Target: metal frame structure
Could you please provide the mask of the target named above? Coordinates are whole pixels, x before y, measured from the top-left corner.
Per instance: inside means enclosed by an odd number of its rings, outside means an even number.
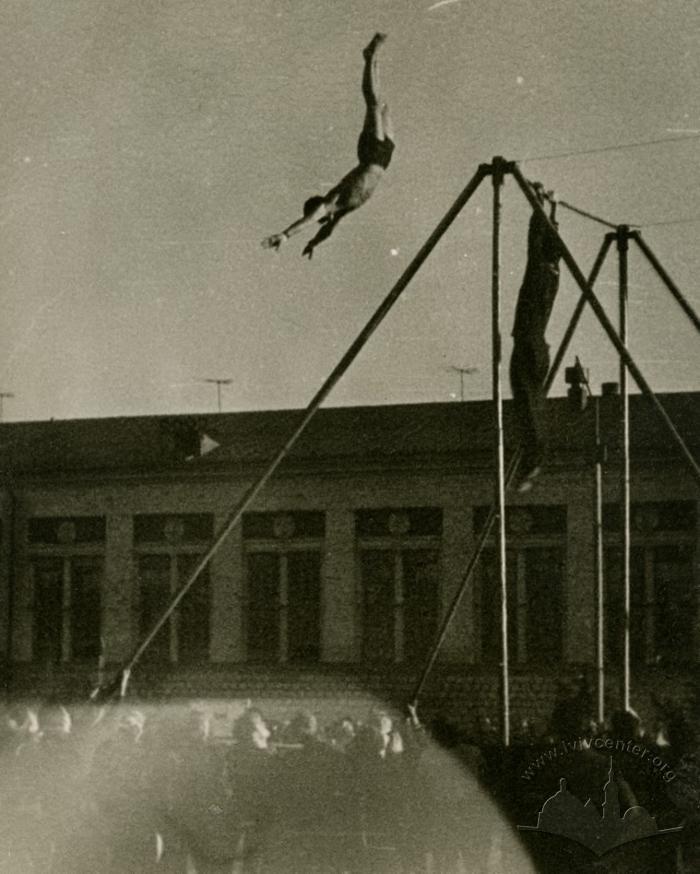
[[[577,355],[574,368],[567,368],[566,376],[573,392],[573,399],[579,403],[577,391],[582,385],[585,389],[587,398],[593,402],[594,434],[594,498],[593,502],[594,520],[594,564],[596,599],[596,664],[597,686],[597,723],[603,725],[605,717],[605,656],[604,639],[605,623],[604,619],[605,603],[603,506],[603,465],[607,458],[607,448],[601,439],[600,396],[594,394],[588,375]]]
[[[605,458],[605,447],[601,440],[600,417],[600,398],[596,394],[593,398],[595,425],[595,538],[596,610],[596,662],[598,682],[597,709],[597,718],[599,725],[603,724],[605,717],[605,613],[604,544],[603,509],[603,465]],[[591,387],[588,392],[592,395]]]
[[[622,566],[624,607],[623,674],[623,708],[626,712],[630,709],[631,659],[631,589],[630,566],[631,532],[630,505],[630,457],[629,434],[629,394],[627,369],[621,356],[619,364],[619,382],[621,403],[620,442],[622,453],[620,472],[620,502],[622,510]],[[621,225],[617,232],[618,272],[619,324],[620,340],[626,350],[628,347],[628,228]]]
[[[492,252],[492,388],[494,404],[495,432],[495,505],[497,509],[498,531],[498,567],[501,598],[501,727],[504,740],[507,746],[510,736],[510,696],[508,626],[506,525],[506,497],[502,381],[502,342],[500,328],[500,249],[501,191],[504,183],[505,161],[501,158],[494,158],[492,166],[493,201]]]
[[[304,411],[298,424],[262,473],[242,495],[213,539],[208,549],[158,621],[112,680],[96,688],[91,695],[92,700],[109,698],[118,693],[125,697],[131,672],[147,648],[249,507],[286,457],[326,398],[353,362],[447,230],[485,178],[490,175],[493,183],[492,262],[492,375],[495,424],[495,452],[496,456],[495,501],[477,538],[477,543],[458,590],[444,617],[429,657],[413,695],[413,703],[417,702],[461,600],[468,586],[495,521],[499,521],[499,571],[501,588],[502,650],[501,694],[503,743],[510,745],[510,713],[506,566],[505,494],[520,461],[521,449],[516,449],[506,469],[504,454],[501,378],[502,347],[500,329],[500,239],[501,191],[506,175],[512,175],[532,208],[540,213],[558,239],[562,258],[580,289],[581,295],[544,384],[544,392],[548,392],[561,365],[586,303],[590,305],[620,357],[621,376],[629,372],[657,411],[692,470],[696,480],[700,483],[700,467],[626,348],[626,326],[623,320],[618,334],[595,295],[593,287],[613,240],[617,239],[620,253],[630,237],[636,241],[654,268],[696,327],[700,326],[697,316],[636,231],[630,232],[628,226],[620,226],[615,233],[606,236],[587,280],[516,163],[497,156],[488,164],[482,164],[384,299]],[[620,257],[620,284],[626,305],[626,269]],[[626,653],[628,649],[629,604],[626,599]],[[625,682],[625,705],[629,704],[629,682]],[[628,600],[629,579],[625,591]]]

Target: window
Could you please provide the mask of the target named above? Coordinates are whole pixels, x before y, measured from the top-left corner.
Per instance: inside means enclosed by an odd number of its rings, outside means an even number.
[[[563,594],[566,564],[566,508],[559,506],[521,506],[507,508],[506,517],[507,548],[506,553],[509,660],[514,664],[546,664],[562,660]],[[482,661],[498,664],[502,658],[501,629],[501,591],[496,547],[492,539],[482,553],[475,584],[476,614],[480,617]],[[474,515],[474,531],[480,531],[489,509],[479,507]]]
[[[213,536],[213,517],[207,514],[158,515],[145,514],[134,516],[134,538],[138,583],[138,616],[139,640],[145,639],[165,612],[176,594],[191,577]],[[144,659],[152,661],[194,664],[207,661],[209,657],[211,597],[209,569],[206,565],[195,581],[144,653]]]
[[[696,505],[693,501],[633,503],[631,507],[630,590],[630,659],[635,664],[670,663],[686,663],[694,660],[698,605],[694,575]],[[605,591],[605,637],[607,657],[613,665],[622,666],[624,643],[624,588],[620,539],[620,507],[612,504],[605,507],[604,528],[606,535],[604,579]]]
[[[101,653],[101,608],[104,565],[105,523],[104,517],[38,517],[29,520],[28,533],[30,570],[33,588],[33,658],[40,662],[64,662],[97,659]]]
[[[279,662],[310,663],[319,662],[321,654],[321,552],[325,529],[325,516],[322,512],[301,511],[272,513],[250,513],[243,516],[243,536],[247,585],[246,617],[245,622],[248,661],[256,662]]]
[[[369,662],[398,662],[421,663],[429,653],[435,639],[439,613],[439,577],[442,524],[442,511],[438,508],[385,508],[374,510],[361,510],[356,513],[356,535],[358,543],[360,579],[360,602],[362,633],[362,658]]]

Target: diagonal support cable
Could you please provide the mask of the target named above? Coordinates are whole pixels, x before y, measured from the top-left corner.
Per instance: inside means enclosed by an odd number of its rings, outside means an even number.
[[[459,587],[444,617],[428,660],[413,693],[412,702],[416,705],[446,637],[446,635],[473,575],[499,513],[496,504],[492,505],[480,531],[473,552],[463,576]],[[581,295],[554,358],[544,385],[545,395],[549,392],[570,344],[586,303],[585,295]],[[616,234],[607,234],[596,258],[588,280],[588,286],[594,285]],[[521,457],[522,450],[519,445],[509,463],[505,476],[506,489],[513,479]]]
[[[557,200],[556,202],[561,206],[566,208],[575,213],[603,225],[613,229],[617,229],[618,225],[611,222],[575,206],[563,200]]]
[[[104,687],[98,687],[90,694],[93,701],[103,694],[112,695],[118,688],[123,698],[133,668],[231,532],[241,519],[243,514],[267,483],[304,431],[324,400],[342,377],[388,313],[401,294],[489,172],[489,165],[480,165],[477,171],[410,263],[308,405],[299,423],[261,475],[246,491],[229,515],[204,555],[154,626],[118,673],[117,677]]]
[[[637,244],[678,303],[694,325],[696,329],[700,331],[700,319],[684,296],[663,267],[649,246],[638,231],[634,231],[629,235]]]

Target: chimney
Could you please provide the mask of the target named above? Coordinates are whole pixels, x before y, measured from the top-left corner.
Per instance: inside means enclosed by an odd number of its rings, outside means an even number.
[[[617,382],[605,382],[601,384],[601,395],[604,397],[615,396],[619,394],[619,386]]]

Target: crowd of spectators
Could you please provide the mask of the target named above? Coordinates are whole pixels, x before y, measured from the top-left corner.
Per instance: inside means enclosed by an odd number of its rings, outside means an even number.
[[[450,723],[435,718],[426,730],[412,709],[406,717],[377,706],[359,720],[352,714],[322,727],[313,713],[301,710],[289,721],[275,723],[249,701],[226,736],[214,736],[206,709],[124,706],[74,711],[58,704],[6,707],[1,720],[0,759],[0,874],[249,874],[366,874],[491,874],[593,870],[590,852],[564,845],[558,856],[543,834],[526,837],[516,825],[536,825],[538,811],[565,769],[573,789],[600,804],[597,793],[609,775],[609,762],[591,746],[560,746],[554,767],[545,754],[571,736],[572,725],[555,724],[536,738],[526,721],[520,726],[521,742],[506,750],[487,734],[476,744]],[[627,807],[642,806],[662,827],[683,825],[682,840],[658,842],[656,855],[644,848],[647,869],[636,856],[635,867],[605,867],[605,858],[595,861],[598,870],[685,874],[699,869],[697,832],[700,819],[700,767],[694,735],[686,720],[668,720],[647,737],[635,714],[615,714],[607,726],[589,726],[589,739],[597,734],[644,742],[675,778],[668,780],[652,770],[640,782],[639,763],[619,754],[614,767]],[[554,711],[562,723],[571,718],[572,705]]]

